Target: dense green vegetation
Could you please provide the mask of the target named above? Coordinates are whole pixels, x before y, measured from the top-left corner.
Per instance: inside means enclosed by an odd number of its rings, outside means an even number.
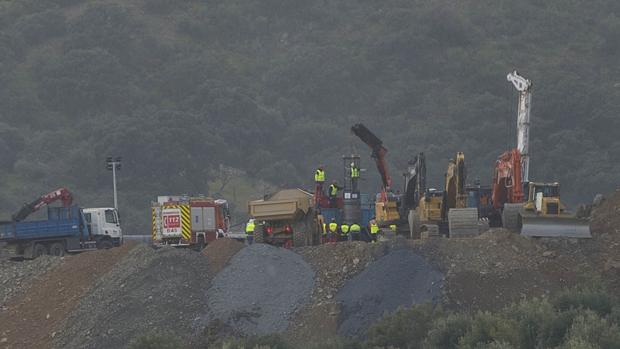
[[[565,198],[572,204],[615,186],[620,168],[620,79],[620,13],[620,3],[612,0],[574,1],[469,0],[454,2],[387,0],[321,1],[279,0],[150,1],[0,0],[0,213],[7,218],[22,202],[62,185],[74,190],[83,206],[111,205],[111,180],[104,163],[106,155],[124,157],[119,186],[122,215],[133,233],[147,232],[149,201],[159,194],[196,193],[234,195],[236,213],[243,212],[246,197],[260,194],[271,184],[310,187],[312,167],[324,162],[328,167],[328,177],[341,176],[341,154],[353,151],[364,155],[368,190],[376,190],[379,184],[365,146],[348,131],[353,123],[362,121],[386,142],[392,171],[397,181],[409,158],[423,150],[427,155],[431,183],[438,186],[451,153],[465,151],[471,178],[478,177],[488,184],[495,156],[515,143],[516,93],[504,78],[513,68],[534,81],[532,120],[532,178],[540,180],[560,180]],[[235,169],[235,180],[228,182],[227,169]]]
[[[395,348],[453,349],[519,349],[546,348],[569,349],[620,348],[620,303],[615,296],[598,287],[582,287],[560,293],[549,299],[533,299],[513,304],[498,312],[453,313],[428,304],[418,305],[408,309],[401,309],[387,316],[371,327],[365,340],[335,339],[322,343],[308,343],[301,348],[348,349]],[[286,343],[284,339],[276,335],[254,337],[239,339],[222,339],[191,347],[238,349],[248,348],[261,349],[285,349],[297,347]],[[171,347],[169,343],[180,343],[172,336],[146,335],[135,340],[130,347],[134,349],[155,349]]]

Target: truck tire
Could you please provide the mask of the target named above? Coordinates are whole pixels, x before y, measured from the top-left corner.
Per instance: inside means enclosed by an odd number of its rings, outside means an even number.
[[[52,244],[49,249],[49,254],[53,256],[61,257],[64,256],[65,252],[65,248],[63,244],[58,242]]]
[[[306,237],[304,232],[299,231],[295,231],[293,234],[293,247],[302,247],[306,245]]]
[[[33,259],[43,255],[47,254],[47,250],[45,245],[38,243],[36,243],[33,248]]]
[[[104,240],[100,240],[98,244],[97,243],[97,248],[100,249],[109,249],[113,248],[113,244],[112,241],[106,239]]]
[[[263,227],[261,226],[257,228],[259,229],[255,229],[254,236],[254,243],[264,243],[264,236]]]
[[[197,242],[195,248],[198,252],[202,251],[205,247],[206,245],[205,241],[204,236],[201,235],[197,237]]]

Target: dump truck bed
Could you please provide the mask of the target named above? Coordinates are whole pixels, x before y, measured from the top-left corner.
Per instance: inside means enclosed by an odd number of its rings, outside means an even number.
[[[313,195],[301,189],[286,189],[278,192],[271,196],[261,200],[256,200],[249,202],[248,207],[249,215],[254,218],[260,220],[291,220],[299,218],[298,216],[305,214],[311,209]]]
[[[75,206],[67,208],[60,208],[52,207],[48,208],[48,220],[34,221],[8,222],[0,225],[0,241],[10,241],[19,240],[40,239],[55,238],[67,236],[77,236],[82,232],[81,223],[81,210]]]

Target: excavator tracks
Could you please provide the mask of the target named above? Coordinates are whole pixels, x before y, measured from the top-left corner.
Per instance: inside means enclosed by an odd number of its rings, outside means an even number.
[[[471,237],[479,235],[478,216],[478,212],[477,208],[451,208],[448,213],[448,218],[449,234],[450,238],[456,238]]]

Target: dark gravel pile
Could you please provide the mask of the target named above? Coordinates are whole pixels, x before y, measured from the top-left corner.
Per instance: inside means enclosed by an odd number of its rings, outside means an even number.
[[[14,296],[23,293],[29,286],[33,280],[62,263],[62,259],[58,257],[42,256],[33,260],[14,261],[7,259],[0,259],[0,309],[4,306],[7,301]]]
[[[204,320],[208,322],[218,320],[237,331],[247,335],[276,333],[285,331],[289,323],[290,316],[308,300],[314,288],[314,273],[312,269],[303,259],[300,255],[288,250],[264,244],[254,244],[239,251],[230,261],[228,266],[224,269],[213,279],[212,286],[206,293],[209,307],[209,311]]]
[[[181,338],[188,338],[196,332],[195,324],[200,315],[205,313],[207,306],[204,294],[209,285],[209,278],[207,274],[207,258],[200,253],[186,249],[162,248],[156,250],[144,244],[135,248],[107,274],[98,280],[86,297],[82,298],[78,306],[70,315],[62,332],[56,336],[55,346],[63,348],[123,348],[135,337],[151,333],[171,332]]]
[[[350,280],[341,288],[336,296],[336,300],[341,304],[339,335],[354,337],[363,337],[370,325],[378,320],[387,312],[392,312],[401,306],[405,307],[430,301],[435,302],[440,301],[443,278],[442,274],[431,267],[424,258],[407,249],[398,249],[391,252],[372,263],[366,269]]]

